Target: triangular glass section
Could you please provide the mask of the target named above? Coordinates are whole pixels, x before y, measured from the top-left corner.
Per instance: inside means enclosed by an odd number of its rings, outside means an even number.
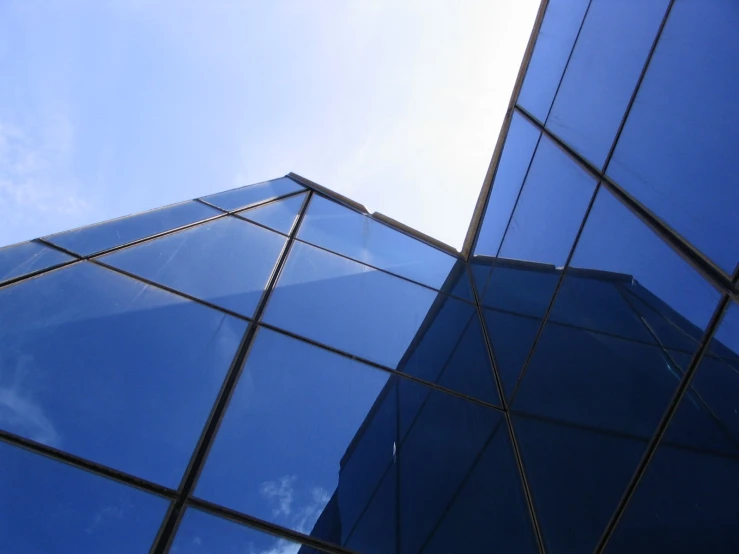
[[[248,317],[253,315],[286,240],[283,236],[234,217],[228,216],[103,256],[100,261],[111,266],[182,292]]]
[[[485,322],[505,395],[509,399],[514,389],[524,364],[532,347],[541,322],[535,318],[516,315],[489,309],[483,308]]]
[[[282,178],[243,187],[219,193],[204,197],[201,199],[212,205],[227,211],[234,211],[246,208],[253,205],[305,190],[306,189],[288,177]]]
[[[238,212],[238,216],[265,226],[288,236],[296,221],[305,198],[305,193],[303,193]]]

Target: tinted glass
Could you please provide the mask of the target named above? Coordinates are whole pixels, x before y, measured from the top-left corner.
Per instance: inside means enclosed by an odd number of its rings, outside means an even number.
[[[607,172],[631,194],[728,272],[734,271],[739,251],[739,236],[735,231],[736,207],[739,203],[739,187],[735,186],[735,146],[739,141],[739,128],[735,123],[739,118],[739,82],[733,61],[739,45],[739,10],[729,2],[701,2],[697,0],[686,0],[675,2]]]
[[[569,157],[548,139],[542,137],[501,247],[500,256],[513,259],[552,264],[560,267],[564,265],[572,247],[574,240],[594,191],[595,181]]]
[[[498,251],[527,172],[540,135],[539,131],[518,113],[514,111],[495,175],[474,252],[477,255],[496,256]]]
[[[86,262],[69,266],[0,290],[0,368],[0,426],[13,433],[175,488],[189,460],[247,323],[209,308]]]
[[[456,262],[456,258],[409,236],[330,200],[314,195],[311,200],[298,233],[300,239],[317,245],[362,262],[397,274],[438,289],[443,288]]]
[[[241,217],[259,223],[284,234],[289,234],[293,226],[296,221],[306,196],[305,194],[297,194],[283,199],[243,211],[237,213]]]
[[[546,119],[551,106],[589,3],[589,0],[549,1],[541,28],[537,37],[535,46],[517,102],[543,123]]]
[[[90,554],[111,553],[148,552],[167,508],[165,500],[118,483],[0,442],[0,551],[19,554],[50,552]]]
[[[49,242],[83,256],[90,255],[160,233],[216,216],[222,213],[201,203],[192,201],[179,204],[139,214],[57,234],[44,238]]]
[[[296,554],[302,545],[267,534],[248,527],[189,507],[183,517],[172,545],[169,551],[174,554]]]
[[[525,471],[547,551],[578,554],[592,553],[622,495],[646,447],[646,440],[635,440],[622,435],[599,432],[580,426],[571,426],[552,420],[514,415],[514,425]]]
[[[225,217],[103,256],[100,260],[112,266],[178,290],[249,317],[253,315],[286,241],[285,237],[234,217]]]
[[[303,243],[297,242],[292,245],[288,259],[269,301],[264,317],[265,321],[288,330],[393,368],[397,366],[439,295],[433,291]]]
[[[265,182],[227,191],[204,197],[202,198],[207,202],[224,210],[231,211],[237,210],[287,195],[305,190],[302,186],[298,184],[290,178],[285,177]]]
[[[258,333],[196,489],[197,496],[304,533],[309,534],[341,480],[342,459],[358,432],[370,421],[367,416],[391,375],[347,358],[263,328]],[[392,458],[393,442],[389,440],[374,444],[386,460]]]
[[[602,167],[612,144],[669,2],[668,0],[624,0],[617,2],[610,0],[592,0],[576,45],[547,121],[547,127],[596,165]]]
[[[0,282],[5,281],[74,260],[74,258],[37,242],[27,242],[0,249]]]
[[[514,408],[583,425],[650,438],[680,379],[676,365],[663,349],[659,340],[636,314],[623,291],[643,289],[661,299],[668,319],[674,311],[687,319],[698,332],[706,327],[720,296],[677,254],[606,190],[601,189],[595,202],[545,326],[514,401]]]

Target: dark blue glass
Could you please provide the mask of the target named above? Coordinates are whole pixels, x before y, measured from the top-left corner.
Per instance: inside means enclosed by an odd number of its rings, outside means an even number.
[[[165,485],[176,488],[189,461],[247,324],[243,321],[85,261],[0,289],[0,367],[8,369],[0,373],[0,427],[19,435]]]
[[[364,365],[351,359],[269,330],[261,329],[250,352],[196,489],[197,496],[286,527],[309,534],[343,477],[340,469],[349,446],[372,420],[373,406],[386,385],[390,374]],[[379,435],[374,447],[390,459],[394,448],[394,442]],[[378,454],[378,463],[384,467],[385,463]]]
[[[296,221],[302,206],[305,200],[305,194],[298,194],[292,196],[252,208],[244,211],[238,212],[238,216],[254,222],[259,223],[279,232],[285,234],[289,234]]]
[[[474,250],[475,255],[496,256],[515,205],[541,133],[521,115],[514,111],[495,175],[480,230]]]
[[[144,238],[216,216],[222,213],[210,207],[198,202],[190,201],[122,218],[45,237],[45,240],[72,252],[84,256],[91,255]]]
[[[391,466],[385,474],[357,524],[350,530],[351,534],[345,544],[348,549],[365,554],[392,554],[397,552],[397,533],[398,529],[397,502],[397,480],[398,474],[396,466]],[[458,540],[462,537],[458,536]]]
[[[161,498],[9,445],[0,441],[0,552],[25,554],[53,552],[83,554],[148,552],[167,509],[167,501]]]
[[[494,264],[483,294],[479,295],[481,302],[484,306],[523,315],[535,317],[541,319],[545,314],[561,276],[561,270],[557,270],[551,265],[540,264],[501,259],[497,259]]]
[[[505,424],[501,421],[482,453],[475,461],[458,494],[452,501],[436,528],[424,545],[422,552],[429,554],[445,554],[458,551],[462,543],[466,552],[487,552],[534,553],[538,552],[511,445]]]
[[[458,503],[457,510],[474,510],[475,496],[462,494],[470,477],[479,468],[495,486],[511,480],[518,485],[516,472],[508,451],[497,449],[498,463],[491,466],[480,466],[480,460],[484,451],[497,433],[506,432],[503,413],[433,390],[411,423],[398,451],[400,478],[399,482],[400,536],[401,552],[421,552],[443,521],[451,505]],[[509,506],[492,501],[493,517],[488,527],[481,529],[474,526],[474,521],[460,522],[460,527],[454,530],[457,544],[467,543],[469,535],[483,535],[477,539],[483,542],[495,540],[497,534],[503,531],[499,517],[509,517],[518,525],[508,532],[522,536],[526,533],[527,515],[516,510],[516,502]],[[512,513],[501,516],[495,508]],[[405,408],[401,395],[401,413]],[[521,501],[515,494],[511,499]]]
[[[314,194],[311,200],[298,233],[298,238],[359,261],[404,277],[437,289],[443,289],[449,278],[457,259],[442,251],[328,199]]]
[[[563,79],[546,123],[549,129],[598,167],[603,166],[665,13],[669,0],[623,0],[616,2],[609,0],[592,0]]]
[[[611,538],[605,550],[609,554],[620,553],[637,554],[659,552],[685,554],[698,552],[731,553],[739,551],[739,526],[735,525],[739,518],[739,458],[715,455],[663,445],[658,448]]]
[[[252,316],[286,242],[285,237],[237,218],[228,216],[106,255],[100,259],[104,263],[210,302],[248,317]]]
[[[579,29],[590,0],[570,0],[565,2],[561,1],[548,2],[546,13],[536,40],[535,46],[517,102],[543,123],[546,119],[576,40]]]
[[[504,258],[564,266],[595,188],[595,180],[552,142],[542,136],[499,253]]]
[[[593,551],[620,499],[646,447],[647,440],[635,440],[616,434],[608,434],[544,419],[536,419],[517,414],[512,417],[525,471],[547,551],[577,554],[589,554]]]
[[[178,554],[294,554],[300,551],[301,545],[286,539],[279,538],[196,509],[188,508],[183,516],[169,553]]]
[[[250,206],[269,201],[290,194],[306,190],[301,185],[287,177],[277,179],[247,186],[203,197],[205,201],[224,210],[233,211],[246,208]]]
[[[441,294],[301,242],[292,245],[287,262],[266,307],[264,321],[314,340],[393,368],[397,365]]]
[[[25,242],[0,249],[0,283],[18,277],[46,269],[74,260],[73,257],[36,242]]]
[[[739,203],[739,187],[735,186],[736,145],[739,141],[739,102],[739,80],[733,61],[739,46],[739,10],[731,2],[705,2],[685,0],[674,4],[608,169],[608,174],[632,195],[729,273],[734,270],[739,254],[739,235],[735,232],[736,208]]]

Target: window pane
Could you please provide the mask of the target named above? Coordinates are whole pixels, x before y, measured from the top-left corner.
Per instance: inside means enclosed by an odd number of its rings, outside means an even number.
[[[739,11],[732,3],[689,1],[675,2],[608,169],[609,176],[729,273],[734,270],[739,251],[739,235],[735,232],[736,208],[739,203],[739,187],[735,186],[736,145],[739,141],[739,102],[739,80],[732,62],[739,47]]]
[[[644,324],[633,309],[624,291],[646,290],[663,302],[661,307],[667,320],[677,319],[673,312],[690,321],[695,333],[700,334],[709,320],[719,300],[719,294],[698,275],[686,262],[605,189],[600,189],[539,342],[534,352],[514,402],[516,409],[584,425],[650,438],[680,379],[680,373],[658,339]]]
[[[477,255],[496,256],[520,191],[522,186],[540,135],[539,131],[518,113],[514,111],[511,121],[510,126],[496,171],[490,194],[474,252]]]
[[[437,289],[442,289],[457,261],[454,257],[372,219],[322,197],[314,195],[311,200],[298,233],[300,239],[381,269],[389,271]]]
[[[550,264],[560,267],[565,264],[595,187],[595,181],[570,158],[547,138],[541,138],[520,197],[501,247],[500,257]]]
[[[19,554],[49,552],[88,554],[123,552],[148,552],[169,504],[164,499],[32,453],[0,442],[0,551]]]
[[[239,219],[229,216],[112,253],[101,258],[104,263],[178,290],[249,317],[253,315],[286,241],[285,237]]]
[[[289,234],[299,214],[301,208],[305,200],[305,194],[292,195],[293,196],[243,211],[237,213],[241,217],[259,223],[284,234]]]
[[[607,434],[550,420],[514,415],[514,425],[524,467],[528,480],[547,551],[577,554],[592,553],[618,503],[646,447],[646,440],[635,440],[616,434]]]
[[[196,509],[188,507],[179,526],[170,551],[173,554],[213,554],[217,553],[228,554],[295,554],[301,551],[301,545],[286,539],[282,539]]]
[[[75,253],[84,256],[90,255],[160,233],[216,216],[220,214],[217,210],[197,202],[191,201],[139,214],[57,234],[44,238],[49,242]]]
[[[609,0],[592,0],[577,42],[547,122],[547,127],[597,166],[602,167],[609,151],[668,5],[669,0],[623,0],[616,2]]]
[[[0,249],[0,282],[2,282],[74,260],[73,257],[36,242],[27,242]]]
[[[235,189],[203,197],[205,201],[224,210],[231,211],[237,210],[287,195],[305,190],[306,189],[288,177],[284,177],[278,179]]]
[[[543,123],[546,119],[573,47],[589,1],[585,0],[571,0],[566,2],[558,1],[549,2],[546,12],[517,102]]]
[[[176,487],[188,462],[246,327],[243,321],[84,261],[0,290],[0,367],[7,368],[0,376],[0,427],[22,436],[171,487]]]

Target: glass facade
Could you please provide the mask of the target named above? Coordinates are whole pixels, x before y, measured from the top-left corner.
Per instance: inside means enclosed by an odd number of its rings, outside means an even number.
[[[510,113],[462,255],[294,175],[0,249],[0,552],[241,554],[509,552],[513,553],[739,552],[739,316],[735,244],[730,226],[738,204],[729,167],[739,80],[730,69],[739,11],[728,2],[669,1],[549,0],[542,8]]]

